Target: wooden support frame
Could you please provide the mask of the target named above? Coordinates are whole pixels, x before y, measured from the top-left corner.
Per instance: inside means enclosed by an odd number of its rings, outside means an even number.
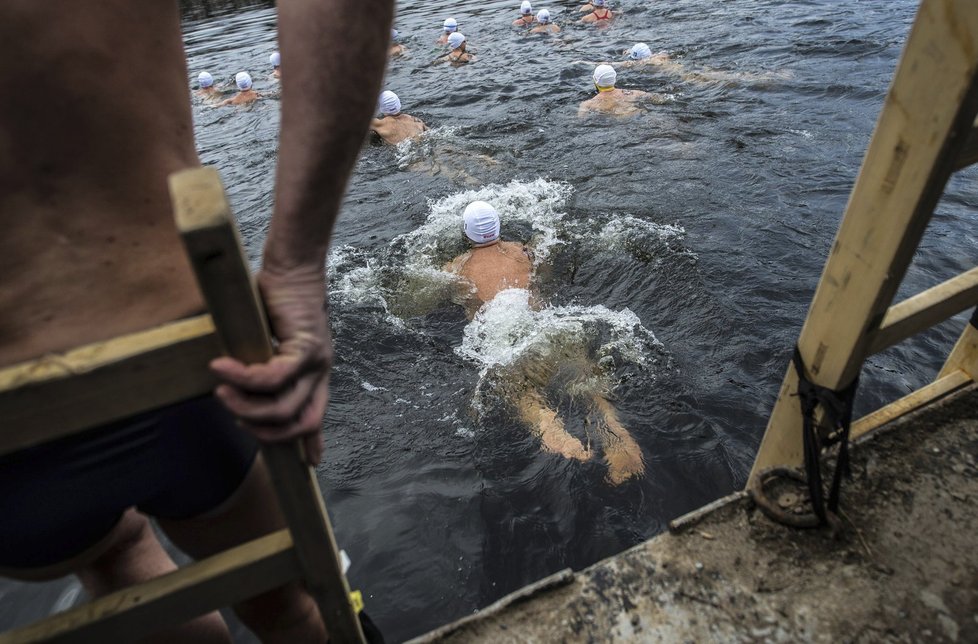
[[[967,373],[974,380],[978,380],[978,331],[973,323],[969,323],[956,344],[938,375],[939,379],[957,370]]]
[[[264,362],[272,356],[273,349],[263,311],[241,250],[238,234],[218,172],[212,168],[195,168],[170,175],[170,190],[177,223],[222,344],[229,354],[245,362]],[[332,529],[313,470],[306,464],[300,441],[262,446],[283,513],[290,528],[295,549],[307,587],[316,601],[332,640],[340,642],[366,642],[353,606]]]
[[[934,402],[952,393],[973,382],[970,376],[961,370],[955,370],[927,385],[867,415],[852,423],[849,439],[854,440],[867,433],[885,424]]]
[[[34,624],[0,635],[0,644],[24,644],[30,642],[84,643],[116,641],[134,641],[158,631],[161,624],[178,623],[256,595],[298,578],[301,574],[288,530],[283,530],[236,547],[134,587],[121,590]]]
[[[978,49],[978,6],[971,0],[923,0],[874,132],[798,342],[798,348],[811,382],[837,391],[846,388],[858,374],[933,211],[962,151],[978,110]],[[794,367],[789,367],[750,475],[751,482],[765,468],[784,465],[797,466],[802,463],[802,423]]]
[[[207,368],[208,361],[220,354],[218,342],[210,316],[202,315],[151,329],[0,369],[0,425],[4,430],[0,435],[0,455],[70,435],[99,424],[121,419],[137,413],[208,393],[214,389],[215,381]]]
[[[228,354],[246,362],[262,362],[272,357],[272,343],[263,311],[241,250],[241,245],[220,177],[214,168],[197,168],[170,175],[170,192],[177,224],[221,341]],[[314,472],[307,464],[300,441],[262,446],[282,512],[288,524],[307,588],[317,604],[332,638],[341,642],[366,642],[350,598],[350,594],[333,531]]]
[[[886,314],[871,342],[869,353],[875,354],[978,304],[978,268],[975,268],[891,307]]]

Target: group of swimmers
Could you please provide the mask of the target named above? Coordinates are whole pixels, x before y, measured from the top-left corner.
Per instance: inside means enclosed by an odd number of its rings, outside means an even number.
[[[198,74],[198,88],[194,93],[203,100],[216,103],[217,106],[230,106],[250,104],[260,98],[260,94],[253,89],[253,80],[249,72],[245,71],[238,72],[235,76],[235,84],[238,91],[231,98],[225,98],[225,93],[219,88],[215,86],[213,77],[208,71],[203,71]],[[276,51],[269,55],[269,63],[272,67],[271,78],[276,80],[280,78],[281,54]]]

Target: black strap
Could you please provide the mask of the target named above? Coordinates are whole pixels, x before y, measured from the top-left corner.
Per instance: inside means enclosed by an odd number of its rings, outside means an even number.
[[[801,403],[803,418],[803,435],[804,463],[811,502],[815,513],[821,523],[828,523],[826,509],[833,514],[837,514],[840,497],[842,475],[850,476],[848,445],[854,396],[858,383],[858,377],[844,389],[838,391],[817,385],[808,379],[800,352],[796,345],[792,360],[799,378],[798,393]],[[830,446],[837,442],[841,443],[830,489],[827,507],[825,503],[821,476],[820,457],[822,448]],[[819,404],[823,407],[829,430],[820,434],[815,421],[815,414]]]
[[[972,316],[969,321],[970,325],[978,329],[978,307],[976,307],[975,311],[974,311]]]

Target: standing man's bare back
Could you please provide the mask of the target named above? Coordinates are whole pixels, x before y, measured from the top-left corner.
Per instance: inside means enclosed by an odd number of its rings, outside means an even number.
[[[160,66],[160,58],[183,60],[177,3],[136,3],[118,1],[111,21],[100,13],[74,9],[74,5],[37,7],[30,2],[8,3],[0,27],[6,96],[0,104],[0,125],[5,143],[0,154],[0,220],[5,228],[0,243],[0,366],[141,329],[201,311],[202,301],[174,226],[165,178],[168,173],[199,164],[194,146],[189,93],[184,65]],[[118,63],[120,50],[130,52],[123,65]]]

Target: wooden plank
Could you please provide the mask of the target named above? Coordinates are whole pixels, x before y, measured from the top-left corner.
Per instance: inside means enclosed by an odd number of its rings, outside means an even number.
[[[923,0],[874,132],[798,342],[799,350],[813,383],[836,390],[844,389],[857,376],[869,349],[869,340],[877,329],[901,281],[978,112],[978,94],[975,90],[978,60],[978,5],[971,0]],[[751,478],[769,466],[801,464],[802,419],[797,412],[796,387],[783,386],[752,469]]]
[[[170,189],[175,208],[175,216],[202,291],[214,318],[217,331],[228,354],[244,362],[264,362],[272,356],[272,344],[262,308],[241,251],[238,235],[218,173],[213,168],[197,168],[170,175]],[[349,598],[349,588],[343,572],[331,525],[312,468],[304,463],[301,443],[294,441],[287,444],[264,445],[263,449],[282,510],[292,534],[295,550],[311,595],[315,598],[333,641],[364,643],[365,639]]]
[[[938,375],[938,378],[942,378],[958,370],[965,372],[973,379],[978,379],[978,330],[969,322]]]
[[[852,424],[850,435],[850,439],[853,440],[881,426],[909,413],[927,405],[973,382],[972,378],[963,371],[957,370],[865,416]]]
[[[166,625],[180,623],[224,606],[233,604],[281,585],[299,577],[300,570],[288,530],[282,530],[236,547],[134,587],[119,591],[23,628],[0,634],[0,644],[20,644],[39,641],[65,643],[114,642],[134,641],[158,631]]]
[[[206,366],[209,361],[220,353],[210,316],[203,315],[74,349],[70,351],[11,366],[0,371],[0,455],[65,436],[144,411],[201,395],[212,390],[215,383]]]
[[[953,316],[978,304],[978,268],[975,268],[893,306],[888,310],[870,346],[869,353],[874,354],[896,344]]]

